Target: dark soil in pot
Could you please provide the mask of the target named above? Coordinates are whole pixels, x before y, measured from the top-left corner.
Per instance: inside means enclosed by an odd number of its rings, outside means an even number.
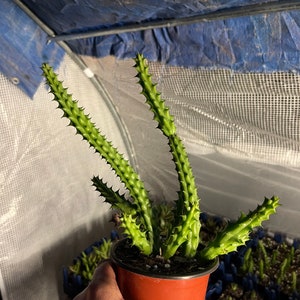
[[[140,253],[137,247],[132,247],[129,240],[125,239],[118,243],[117,247],[113,247],[112,256],[113,259],[118,261],[119,264],[126,269],[128,269],[141,274],[152,274],[157,275],[160,277],[167,276],[165,277],[171,276],[180,277],[188,275],[193,276],[198,274],[204,272],[209,269],[213,266],[217,264],[217,260],[202,262],[199,261],[195,258],[185,258],[178,253],[178,254],[167,260],[166,260],[161,256],[158,255],[154,256],[146,256]]]
[[[207,300],[224,299],[291,299],[295,300],[300,298],[300,240],[286,242],[286,238],[282,235],[276,234],[270,237],[264,230],[259,230],[251,235],[251,239],[246,246],[240,247],[237,252],[220,257],[220,262],[219,267],[210,277]],[[187,270],[192,265],[190,272],[195,272],[204,266],[194,265],[192,261],[183,259],[176,255],[172,260],[166,262],[159,257],[144,257],[142,265],[138,268],[145,270],[150,270],[157,269],[158,276],[162,272],[172,273],[172,271],[181,273],[180,269]],[[201,214],[202,228],[202,241],[205,242],[213,237],[217,231],[226,226],[226,220],[218,217]],[[259,260],[261,256],[257,251],[261,251],[258,245],[258,240],[262,241],[269,257],[273,257],[271,253],[277,252],[277,264],[263,273],[266,275],[262,281],[259,277]],[[64,287],[66,294],[74,296],[85,287],[83,280],[80,276],[72,273],[69,269],[65,268],[64,271],[65,276]],[[252,249],[251,255],[255,261],[251,264],[258,267],[252,270],[252,276],[246,268],[242,271],[242,267],[245,254],[248,248]],[[293,257],[290,263],[290,268],[285,271],[286,276],[281,281],[280,286],[276,282],[277,279],[276,274],[287,257]],[[296,292],[292,288],[293,286],[291,274],[293,270],[296,274]],[[137,249],[132,252],[132,248],[129,254],[136,266]],[[179,267],[173,268],[178,261],[180,261]],[[293,246],[294,254],[290,251]],[[79,257],[75,260],[80,260],[83,258]],[[116,238],[114,234],[113,241]]]

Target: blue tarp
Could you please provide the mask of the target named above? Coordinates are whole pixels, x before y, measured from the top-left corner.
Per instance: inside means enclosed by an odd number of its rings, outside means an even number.
[[[143,53],[148,59],[186,67],[225,68],[240,72],[262,72],[285,71],[300,72],[300,66],[300,11],[285,11],[285,12],[254,15],[173,27],[87,38],[67,41],[67,43],[75,53],[99,57],[114,55],[120,59],[134,57],[137,52]],[[187,0],[183,1],[165,0],[114,1],[108,0],[55,0],[51,1],[37,0],[23,0],[30,10],[34,13],[57,34],[82,33],[112,27],[180,17],[187,17],[237,6],[263,3],[267,1],[259,0],[253,1],[247,0],[217,0],[203,1]],[[2,66],[1,71],[6,74],[11,68],[17,72],[27,72],[20,77],[29,76],[31,80],[26,81],[28,92],[32,94],[32,85],[36,85],[37,67],[45,58],[59,61],[61,54],[54,42],[46,45],[46,36],[35,26],[31,20],[25,20],[21,12],[10,9],[13,4],[6,0],[2,0],[0,6],[0,22],[2,31],[13,31],[14,37],[9,39],[4,36],[5,48],[2,43],[1,55],[9,58],[8,67]],[[15,51],[23,54],[15,61]],[[28,25],[31,30],[24,30]],[[1,6],[6,6],[6,11]],[[9,74],[9,78],[15,75]],[[6,63],[2,60],[1,65]]]
[[[243,17],[205,23],[151,30],[140,32],[118,34],[109,36],[82,39],[68,42],[73,51],[80,54],[102,57],[108,55],[114,55],[120,58],[132,57],[138,52],[144,53],[150,60],[161,60],[169,64],[185,66],[197,66],[213,68],[229,68],[237,71],[246,72],[252,71],[256,72],[273,71],[299,71],[299,57],[300,11],[259,15],[251,17]],[[179,1],[163,0],[116,1],[106,0],[49,1],[37,0],[23,0],[31,9],[58,34],[90,31],[106,27],[138,23],[154,20],[193,16],[227,8],[266,2],[267,1],[231,0],[223,0],[197,1],[191,0]]]
[[[277,13],[263,16],[248,17],[183,26],[169,28],[149,30],[142,32],[127,33],[104,37],[100,37],[70,41],[68,43],[74,52],[81,54],[101,57],[108,55],[114,55],[121,59],[132,57],[138,52],[142,53],[151,60],[164,62],[168,64],[189,67],[226,68],[241,72],[257,72],[290,71],[299,72],[300,66],[299,38],[300,30],[298,23],[300,24],[300,13]]]
[[[58,45],[53,43],[47,44],[47,35],[17,6],[11,0],[0,0],[0,28],[1,32],[0,39],[0,72],[13,82],[19,86],[31,98],[34,94],[42,79],[41,75],[42,73],[40,68],[43,62],[47,61],[56,68],[63,57],[64,52]]]

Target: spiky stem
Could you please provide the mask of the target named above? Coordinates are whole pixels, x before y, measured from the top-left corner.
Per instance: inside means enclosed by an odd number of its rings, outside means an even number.
[[[210,260],[220,255],[223,255],[236,250],[238,246],[244,245],[247,240],[249,240],[249,235],[252,230],[256,227],[261,226],[262,221],[268,220],[270,215],[274,213],[279,205],[279,197],[272,197],[271,199],[265,198],[263,204],[258,206],[254,211],[250,212],[246,215],[242,214],[239,219],[235,222],[228,225],[222,232],[218,233],[216,237],[213,241],[209,242],[206,246],[200,253],[200,257],[205,260]]]
[[[145,97],[146,101],[154,115],[154,120],[158,121],[158,127],[167,138],[173,158],[178,176],[180,187],[179,199],[176,204],[176,224],[173,224],[173,229],[165,244],[163,257],[168,258],[174,255],[178,248],[185,243],[185,255],[192,258],[196,253],[199,242],[200,222],[199,218],[200,214],[199,204],[199,200],[193,174],[187,154],[181,140],[176,133],[176,127],[174,123],[174,117],[169,113],[169,109],[165,104],[152,81],[149,72],[146,60],[142,55],[137,55],[135,60],[138,73],[139,83],[142,87],[142,93]]]
[[[143,183],[136,172],[129,163],[95,126],[90,119],[72,98],[59,80],[51,67],[47,64],[43,64],[42,69],[48,84],[59,106],[70,121],[70,125],[75,127],[78,133],[100,154],[112,168],[128,190],[132,198],[129,202],[124,196],[114,191],[105,183],[97,177],[92,178],[94,185],[112,206],[122,211],[121,221],[125,232],[131,239],[133,244],[137,246],[143,254],[149,255],[159,249],[161,241],[157,230],[153,231],[153,226],[158,224],[153,218],[153,208]],[[156,86],[152,83],[145,58],[138,54],[135,60],[138,73],[139,82],[142,88],[142,93],[145,97],[146,101],[154,115],[154,119],[158,122],[158,127],[167,138],[177,173],[180,187],[172,224],[166,231],[167,237],[162,247],[164,257],[169,258],[175,254],[180,246],[186,257],[195,257],[200,240],[199,236],[200,228],[200,215],[199,200],[195,181],[186,151],[180,138],[178,137],[172,115],[157,91]],[[277,196],[266,200],[252,212],[247,215],[242,214],[240,218],[234,223],[229,224],[225,230],[217,235],[198,255],[199,259],[210,260],[220,255],[236,250],[238,246],[243,245],[249,238],[249,233],[254,227],[258,226],[274,212],[279,204]]]
[[[83,108],[78,107],[77,102],[72,99],[72,95],[68,94],[66,88],[64,88],[61,81],[59,81],[51,66],[46,63],[42,65],[43,74],[50,88],[55,100],[59,103],[59,108],[63,110],[64,114],[70,121],[70,125],[76,128],[78,134],[79,134],[100,154],[113,169],[129,191],[134,203],[137,208],[137,216],[134,221],[136,222],[136,227],[142,227],[137,224],[137,219],[139,219],[144,229],[146,239],[143,244],[147,245],[145,249],[141,249],[142,253],[149,254],[152,252],[153,242],[153,232],[151,219],[152,215],[151,206],[147,191],[145,189],[144,184],[140,179],[138,175],[121,153],[115,148],[99,130],[85,113]],[[132,224],[132,222],[127,224]]]
[[[108,187],[106,183],[101,179],[97,176],[96,176],[92,178],[93,185],[105,200],[105,202],[110,203],[111,207],[120,211],[128,214],[135,215],[137,210],[137,208],[135,204],[127,200],[124,195],[121,195],[118,191],[114,191],[112,188]]]

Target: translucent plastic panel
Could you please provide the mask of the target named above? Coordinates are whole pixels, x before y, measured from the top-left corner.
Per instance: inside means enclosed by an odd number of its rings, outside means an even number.
[[[150,63],[150,69],[162,95],[171,107],[171,111],[175,116],[175,121],[190,156],[199,189],[202,210],[222,216],[237,218],[241,212],[253,209],[267,196],[279,195],[282,205],[278,210],[278,214],[272,217],[265,225],[269,230],[282,232],[292,236],[300,236],[299,230],[300,206],[299,197],[300,193],[299,148],[299,120],[300,94],[297,89],[300,84],[300,76],[286,73],[262,74],[239,74],[224,70],[189,69],[170,67],[157,63]],[[137,157],[140,171],[154,199],[163,199],[171,201],[177,196],[177,179],[165,139],[158,131],[136,82],[134,64],[132,60],[122,61],[109,57],[102,59],[83,57],[87,64],[98,76],[109,92],[129,130]]]
[[[162,66],[157,63],[152,63],[151,69],[160,85],[163,95],[169,102],[176,117],[178,126],[183,136],[187,141],[197,145],[201,149],[205,145],[215,151],[220,151],[235,157],[268,163],[299,167],[300,163],[300,95],[299,91],[300,83],[300,76],[290,73],[256,74],[241,74],[232,72],[228,70],[210,70],[178,68]]]
[[[0,75],[0,108],[1,112],[0,159],[1,204],[0,209],[0,271],[4,280],[0,281],[3,299],[23,300],[28,299],[63,299],[62,282],[62,266],[71,264],[74,257],[94,241],[110,233],[112,226],[109,222],[111,216],[107,206],[94,190],[90,178],[98,173],[117,188],[121,187],[118,182],[103,161],[75,134],[75,130],[67,125],[67,120],[61,119],[62,113],[56,109],[56,103],[51,102],[52,96],[48,93],[44,83],[40,86],[33,100],[28,99],[20,90],[4,77]],[[105,134],[128,156],[128,141],[124,142],[125,135],[113,107],[108,105],[109,99],[104,99],[91,81],[70,58],[66,57],[58,71],[61,79],[73,94],[93,117],[94,122],[105,130]]]

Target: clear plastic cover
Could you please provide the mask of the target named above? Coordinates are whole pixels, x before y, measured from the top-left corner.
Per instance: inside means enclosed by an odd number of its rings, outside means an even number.
[[[168,66],[158,63],[149,62],[153,80],[158,83],[158,89],[170,107],[180,134],[189,153],[201,199],[201,210],[230,218],[237,218],[242,211],[246,212],[255,208],[265,197],[280,196],[282,205],[266,224],[266,228],[296,237],[300,236],[299,228],[300,208],[299,196],[300,176],[299,126],[300,96],[298,86],[300,86],[300,75],[288,73],[256,74],[244,74],[221,70],[188,69]],[[154,198],[171,201],[177,197],[177,178],[166,141],[160,132],[156,129],[156,125],[136,82],[134,64],[133,60],[121,61],[111,57],[101,59],[82,57],[85,61],[105,85],[125,122],[131,135],[142,177],[147,181],[147,185]]]
[[[56,109],[56,103],[51,101],[52,97],[43,82],[32,101],[6,78],[0,75],[1,144],[0,173],[1,191],[0,222],[1,226],[0,237],[0,269],[2,278],[0,282],[3,299],[63,299],[62,282],[62,266],[71,264],[74,257],[94,241],[109,235],[112,227],[109,222],[111,215],[108,207],[93,189],[91,179],[93,175],[102,175],[117,188],[120,186],[114,175],[104,163],[75,132],[74,128],[68,127],[68,121],[61,118],[62,112]],[[124,133],[117,124],[116,115],[111,113],[112,108],[108,106],[95,87],[82,71],[70,58],[66,56],[58,72],[65,85],[69,87],[69,92],[73,94],[93,117],[94,122],[105,131],[105,133],[128,158],[127,147],[128,141],[124,142]]]

